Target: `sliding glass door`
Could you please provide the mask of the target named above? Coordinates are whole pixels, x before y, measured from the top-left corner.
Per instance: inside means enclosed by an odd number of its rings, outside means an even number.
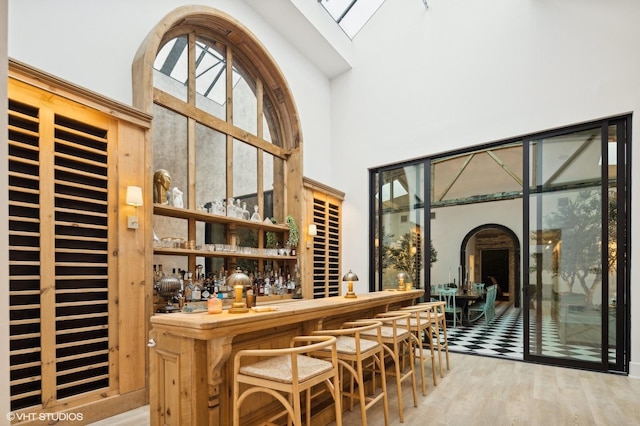
[[[528,361],[605,371],[627,372],[629,362],[629,276],[630,164],[630,116],[623,116],[440,154],[370,170],[370,291],[398,288],[398,274],[404,272],[416,288],[424,288],[427,300],[431,283],[493,282],[497,271],[506,271],[498,283],[501,290],[500,305],[510,312],[515,308],[524,320],[522,330],[524,343],[517,354]],[[494,319],[488,330],[499,326]],[[488,255],[501,250],[501,257]]]
[[[425,256],[424,199],[425,194],[424,175],[424,162],[387,169],[374,174],[371,184],[375,194],[372,208],[375,212],[372,231],[374,252],[372,291],[398,288],[398,273],[404,273],[406,281],[416,288],[424,288],[425,276]],[[430,258],[426,258],[427,267]]]
[[[621,334],[625,333],[624,308],[619,302],[618,294],[623,295],[626,269],[619,256],[626,246],[626,235],[620,227],[626,209],[625,196],[625,133],[622,123],[605,123],[577,129],[573,131],[525,141],[524,164],[527,169],[524,198],[525,251],[524,358],[562,365],[582,366],[593,369],[615,369],[624,359],[624,346],[617,344]]]

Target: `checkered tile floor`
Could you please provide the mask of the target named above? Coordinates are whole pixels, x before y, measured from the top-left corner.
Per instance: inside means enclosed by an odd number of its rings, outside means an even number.
[[[450,351],[460,353],[499,357],[517,360],[523,360],[523,317],[522,310],[507,302],[496,302],[496,317],[487,327],[483,318],[471,325],[458,325],[455,329],[449,324],[447,328]],[[575,359],[599,362],[600,358],[599,348],[576,345],[563,344],[558,337],[557,327],[554,321],[549,318],[542,323],[542,349],[539,354],[544,356]],[[532,346],[532,353],[536,350]],[[614,356],[613,351],[609,356]]]

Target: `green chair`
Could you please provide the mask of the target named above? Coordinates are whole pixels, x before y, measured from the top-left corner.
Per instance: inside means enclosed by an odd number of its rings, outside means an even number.
[[[445,313],[449,313],[452,314],[453,324],[453,328],[456,328],[457,321],[459,316],[460,323],[462,323],[463,315],[463,308],[456,304],[456,298],[457,288],[447,288],[449,289],[444,289],[439,292],[441,300],[445,302]]]
[[[487,292],[485,301],[472,304],[468,309],[468,314],[470,322],[475,322],[483,316],[485,317],[485,324],[489,324],[495,316],[495,303],[497,292],[497,285],[492,285],[487,288]]]

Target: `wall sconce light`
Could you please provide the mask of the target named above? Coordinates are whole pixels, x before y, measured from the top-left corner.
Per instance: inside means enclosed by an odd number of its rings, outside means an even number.
[[[354,291],[353,290],[353,281],[357,281],[359,280],[356,274],[349,270],[349,271],[342,279],[343,282],[347,281],[347,292],[345,296],[345,298],[355,298],[357,297]]]
[[[126,199],[125,204],[136,207],[136,214],[133,216],[127,216],[127,223],[128,229],[138,229],[139,225],[137,210],[138,207],[143,205],[142,188],[135,186],[128,186],[127,188]]]
[[[312,244],[312,241],[315,236],[317,236],[317,225],[315,224],[310,224],[308,227],[308,231],[307,233],[309,237],[311,237],[307,242],[307,249],[311,248]]]

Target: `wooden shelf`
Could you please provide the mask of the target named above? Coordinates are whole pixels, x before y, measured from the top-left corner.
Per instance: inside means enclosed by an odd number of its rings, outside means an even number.
[[[154,254],[163,255],[180,255],[178,256],[192,255],[206,257],[236,258],[253,259],[278,260],[296,260],[296,256],[273,255],[255,254],[236,252],[219,251],[197,250],[174,248],[154,248]]]
[[[197,211],[158,204],[154,204],[154,214],[170,217],[185,219],[194,219],[198,221],[211,223],[234,224],[239,227],[257,229],[262,229],[266,231],[281,232],[286,232],[289,230],[287,224],[271,224],[263,221],[259,222],[241,219],[204,212]]]

